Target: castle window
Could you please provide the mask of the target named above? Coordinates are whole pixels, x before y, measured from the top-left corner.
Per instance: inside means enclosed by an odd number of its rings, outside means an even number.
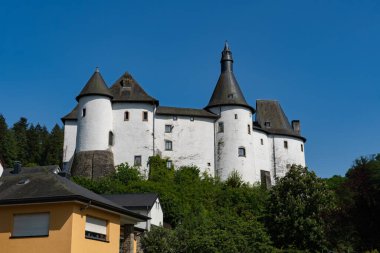
[[[82,117],[85,117],[86,115],[86,108],[83,108],[82,111]]]
[[[218,125],[218,132],[220,133],[224,132],[224,123],[223,122],[219,122]]]
[[[124,113],[124,121],[128,121],[129,119],[129,113],[130,112],[126,111]]]
[[[284,141],[284,148],[287,149],[288,149],[288,142],[286,141]]]
[[[172,131],[172,127],[174,126],[170,125],[165,125],[165,133],[171,133]]]
[[[238,156],[241,157],[245,157],[246,155],[246,151],[244,147],[239,147],[238,150]]]
[[[143,120],[144,121],[148,121],[148,112],[146,111],[144,111],[142,116]]]
[[[251,128],[249,123],[248,125],[248,129],[247,127],[248,131],[248,134],[251,134]]]
[[[28,237],[49,236],[49,221],[50,217],[49,213],[31,213],[29,214],[15,214],[13,217],[13,228],[12,232],[11,237]]]
[[[173,121],[177,121],[177,116],[173,116]]]
[[[166,140],[165,141],[165,150],[171,151],[172,149],[172,141]]]
[[[194,117],[190,117],[190,121],[194,121]]]
[[[227,98],[228,96],[228,99],[233,99],[234,95],[235,94],[229,93],[231,94],[228,94]]]
[[[263,145],[264,144],[263,139],[260,139],[261,145]]]
[[[109,131],[109,144],[108,142],[109,146],[113,146],[114,144],[114,135],[112,131]]]
[[[304,150],[303,144],[301,144],[301,152],[305,151]]]
[[[236,114],[234,115],[235,119],[238,119],[238,114]]]
[[[86,216],[85,233],[85,238],[90,239],[98,240],[102,241],[106,241],[107,233],[107,221],[102,219],[94,218],[95,217]]]
[[[211,162],[210,164],[208,161],[207,166],[211,166]]]
[[[141,166],[142,162],[142,157],[140,156],[135,156],[134,159],[134,166]]]
[[[264,124],[264,125],[266,128],[270,128],[271,127],[271,123],[268,121],[267,120]]]
[[[166,165],[167,168],[170,169],[172,168],[172,161],[171,160],[167,160]]]

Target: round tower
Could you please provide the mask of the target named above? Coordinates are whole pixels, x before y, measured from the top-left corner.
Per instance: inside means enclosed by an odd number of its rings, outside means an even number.
[[[227,179],[230,174],[235,170],[241,175],[243,180],[252,182],[257,180],[255,175],[253,153],[254,153],[252,131],[252,116],[255,111],[246,101],[237,81],[233,73],[233,61],[232,54],[226,41],[221,60],[221,73],[211,98],[205,109],[206,109],[219,116],[215,123],[215,174],[223,180]]]
[[[76,98],[78,102],[77,121],[76,153],[84,151],[106,150],[113,145],[113,135],[112,128],[113,124],[112,117],[112,105],[111,103],[112,95],[107,86],[98,69],[98,67],[96,70],[80,93]]]

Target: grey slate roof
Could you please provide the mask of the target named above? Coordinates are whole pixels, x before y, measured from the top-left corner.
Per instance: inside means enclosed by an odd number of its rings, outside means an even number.
[[[142,221],[146,221],[148,217],[132,212],[113,202],[103,197],[76,184],[68,179],[52,173],[47,169],[40,168],[38,171],[31,171],[28,173],[25,169],[24,173],[4,176],[0,178],[0,205],[17,204],[43,203],[65,201],[79,201],[110,210],[121,214],[130,216]],[[30,180],[25,184],[20,184],[20,181]]]
[[[110,90],[113,96],[113,102],[135,102],[142,103],[140,102],[147,103],[158,104],[158,100],[157,100],[146,93],[142,87],[138,84],[128,72],[126,72],[111,86]]]
[[[273,134],[278,134],[282,135],[291,136],[303,139],[304,141],[307,140],[298,133],[294,131],[287,118],[278,101],[270,100],[256,100],[256,121],[254,125],[254,128],[265,131],[265,132]],[[265,127],[265,122],[270,122],[270,127]]]
[[[127,194],[122,194],[106,195],[102,195],[106,198],[128,209],[146,209],[150,210],[159,196],[155,193],[131,193]]]
[[[72,111],[63,117],[62,116],[61,120],[63,123],[67,120],[77,120],[77,114],[79,105],[77,104]]]
[[[198,117],[209,118],[218,118],[219,116],[205,110],[201,109],[181,108],[175,107],[171,107],[159,106],[156,111],[156,114],[159,115],[169,115],[188,116]]]
[[[21,167],[19,174],[26,174],[40,172],[44,172],[48,171],[56,174],[61,171],[60,167],[57,165],[49,165],[47,166],[43,166],[25,167]],[[14,169],[12,168],[5,168],[3,174],[3,176],[9,176],[14,174],[12,173]]]
[[[216,106],[227,105],[237,105],[249,108],[254,112],[254,108],[251,107],[246,101],[238,83],[233,73],[233,64],[232,53],[229,48],[227,44],[226,44],[222,52],[221,65],[221,73],[217,83],[206,109]]]
[[[80,97],[90,95],[101,95],[106,96],[112,98],[112,95],[107,86],[99,71],[98,72],[98,68],[91,77],[85,86],[77,97],[76,98],[78,102]]]

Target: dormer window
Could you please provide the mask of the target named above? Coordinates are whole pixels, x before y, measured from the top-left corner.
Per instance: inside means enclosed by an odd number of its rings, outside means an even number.
[[[233,93],[229,93],[231,94],[228,94],[227,98],[228,96],[228,99],[233,99],[234,98],[234,94]]]
[[[125,80],[123,78],[120,82],[121,87],[125,87]]]
[[[269,121],[265,121],[264,125],[266,128],[270,128],[271,127],[271,123]]]

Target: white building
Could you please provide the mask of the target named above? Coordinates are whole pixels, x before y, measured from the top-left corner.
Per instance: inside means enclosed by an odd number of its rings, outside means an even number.
[[[304,144],[306,139],[300,135],[300,121],[294,120],[290,124],[278,101],[268,100],[256,100],[256,109],[247,103],[234,75],[232,54],[226,43],[222,53],[221,64],[221,74],[208,104],[202,109],[181,108],[160,106],[159,101],[147,94],[129,73],[124,73],[109,89],[97,69],[93,75],[77,97],[78,104],[69,114],[62,118],[64,125],[64,148],[63,161],[65,166],[72,174],[97,177],[114,169],[114,165],[122,163],[139,166],[144,174],[149,171],[148,161],[150,156],[157,155],[168,159],[168,166],[178,167],[188,165],[194,165],[214,176],[226,179],[233,170],[239,171],[245,181],[271,183],[275,176],[282,177],[293,163],[305,166]]]

